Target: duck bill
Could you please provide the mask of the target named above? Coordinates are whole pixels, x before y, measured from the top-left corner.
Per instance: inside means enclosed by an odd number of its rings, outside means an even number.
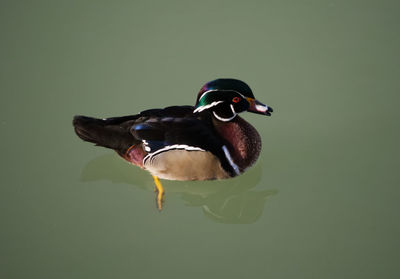
[[[273,111],[273,109],[272,108],[268,106],[263,104],[255,99],[251,98],[247,98],[247,101],[248,99],[250,105],[247,111],[259,114],[270,116]]]

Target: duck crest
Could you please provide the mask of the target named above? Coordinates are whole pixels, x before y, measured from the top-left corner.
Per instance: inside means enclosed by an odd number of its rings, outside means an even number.
[[[259,134],[255,128],[242,118],[240,116],[236,116],[235,119],[229,122],[223,122],[213,119],[213,123],[215,128],[217,132],[223,139],[230,153],[235,164],[238,166],[241,173],[245,171],[249,167],[255,163],[260,153],[262,145],[261,138]]]

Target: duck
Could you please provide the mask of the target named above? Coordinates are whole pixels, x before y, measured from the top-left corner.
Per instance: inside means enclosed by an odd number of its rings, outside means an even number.
[[[165,191],[160,179],[184,181],[225,179],[235,177],[243,173],[256,162],[260,154],[262,146],[261,137],[255,128],[238,114],[246,111],[270,117],[273,109],[257,100],[249,86],[241,80],[230,78],[219,78],[204,84],[197,95],[195,105],[170,106],[163,108],[145,110],[137,114],[117,117],[99,118],[77,115],[73,119],[73,125],[76,135],[83,140],[105,148],[113,149],[121,157],[130,163],[147,171],[152,175],[155,184],[156,200],[156,206],[158,210],[162,210],[165,197]]]

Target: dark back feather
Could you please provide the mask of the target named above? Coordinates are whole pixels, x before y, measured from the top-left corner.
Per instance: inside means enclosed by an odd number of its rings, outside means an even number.
[[[138,142],[129,131],[129,122],[133,123],[137,116],[127,116],[119,118],[118,117],[106,119],[100,119],[83,116],[75,116],[73,122],[76,134],[85,141],[91,142],[97,145],[116,150],[119,154],[123,154],[130,147]]]

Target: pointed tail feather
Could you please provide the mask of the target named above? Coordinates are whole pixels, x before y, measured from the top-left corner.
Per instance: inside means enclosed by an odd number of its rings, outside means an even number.
[[[116,150],[118,153],[122,154],[132,145],[137,143],[137,140],[130,134],[129,130],[118,124],[122,124],[115,121],[109,121],[90,117],[82,116],[75,116],[73,120],[73,125],[76,133],[82,140],[94,143],[94,144],[108,148]]]

